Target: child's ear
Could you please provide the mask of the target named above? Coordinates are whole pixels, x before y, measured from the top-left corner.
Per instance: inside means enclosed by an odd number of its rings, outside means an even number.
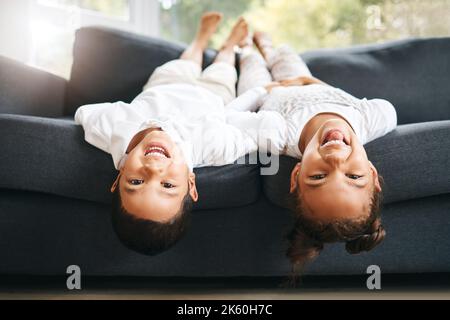
[[[113,193],[114,193],[117,188],[119,184],[120,178],[122,174],[122,170],[121,168],[117,176],[110,189],[110,192]]]
[[[375,191],[377,192],[381,192],[382,190],[379,180],[379,176],[377,170],[374,165],[373,165],[371,161],[369,161],[370,168],[373,176],[374,182]]]
[[[198,193],[196,188],[195,175],[194,173],[190,173],[189,176],[188,180],[189,188],[189,193],[193,201],[196,202],[198,201]]]
[[[290,186],[290,192],[291,194],[295,192],[297,190],[298,184],[298,177],[300,173],[301,166],[301,162],[298,162],[295,166],[291,173]]]

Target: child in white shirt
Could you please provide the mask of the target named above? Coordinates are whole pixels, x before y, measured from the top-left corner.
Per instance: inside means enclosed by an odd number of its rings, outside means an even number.
[[[225,106],[235,98],[235,87],[237,80],[234,47],[247,37],[248,28],[244,18],[239,20],[212,64],[202,72],[201,68],[203,53],[221,18],[219,13],[208,13],[203,16],[197,36],[178,60],[171,61],[156,69],[141,94],[128,104],[123,102],[94,104],[80,107],[75,114],[75,121],[84,127],[86,141],[112,155],[115,167],[120,172],[111,190],[113,194],[113,208],[112,219],[114,228],[121,241],[129,248],[145,254],[156,254],[169,248],[182,236],[192,204],[198,199],[193,168],[208,165],[212,166],[230,164],[240,157],[257,150],[257,142],[249,130],[239,129],[227,124]]]
[[[395,108],[388,101],[380,99],[358,99],[343,91],[328,85],[313,77],[305,63],[290,47],[283,46],[275,50],[269,37],[262,33],[255,33],[254,40],[262,56],[250,47],[244,48],[240,64],[241,73],[238,87],[241,103],[244,99],[248,102],[239,106],[251,111],[261,110],[257,113],[248,115],[255,122],[270,122],[276,129],[259,140],[260,150],[294,157],[300,160],[292,172],[290,187],[295,217],[295,225],[288,237],[290,244],[287,254],[294,266],[294,274],[301,270],[305,262],[316,257],[322,249],[324,243],[340,241],[345,242],[347,251],[353,253],[370,250],[383,240],[385,232],[381,224],[379,213],[381,198],[381,178],[373,165],[368,159],[363,144],[382,136],[395,129],[397,120]],[[262,87],[273,80],[278,82],[285,87],[274,88],[270,94]],[[243,121],[241,116],[233,124],[239,127]]]

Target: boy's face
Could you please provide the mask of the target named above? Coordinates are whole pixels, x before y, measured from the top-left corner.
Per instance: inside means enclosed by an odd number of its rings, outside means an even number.
[[[374,166],[368,159],[364,148],[348,123],[341,119],[333,119],[325,122],[317,131],[304,150],[301,162],[296,165],[291,175],[291,193],[300,192],[302,197],[302,205],[306,207],[308,212],[315,217],[325,221],[339,219],[357,219],[368,215],[371,198],[374,191],[381,192],[381,187],[378,180],[378,174]]]
[[[129,152],[127,159],[121,171],[121,177],[119,183],[119,191],[124,209],[138,218],[160,222],[170,221],[180,211],[183,199],[188,192],[193,201],[197,201],[198,196],[195,184],[195,175],[190,172],[180,148],[172,140],[166,133],[160,130],[151,130],[130,143]]]

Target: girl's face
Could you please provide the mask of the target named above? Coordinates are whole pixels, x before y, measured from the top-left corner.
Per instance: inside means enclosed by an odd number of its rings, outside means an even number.
[[[195,184],[195,175],[190,172],[182,153],[180,149],[164,131],[158,130],[151,130],[137,140],[133,139],[127,159],[122,169],[119,184],[122,205],[126,211],[139,218],[161,222],[168,222],[179,212],[183,200],[188,191],[194,202],[198,197]]]
[[[342,119],[331,119],[322,124],[304,150],[301,162],[296,165],[291,175],[291,193],[297,192],[298,196],[302,195],[302,203],[310,214],[322,220],[351,219],[357,219],[368,215],[371,198],[374,191],[382,191],[378,179],[378,174],[374,166],[368,159],[364,148],[348,123]]]

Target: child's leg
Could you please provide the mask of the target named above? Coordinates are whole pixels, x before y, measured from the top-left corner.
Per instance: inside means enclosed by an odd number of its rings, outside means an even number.
[[[250,46],[243,48],[242,54],[240,58],[240,75],[238,85],[238,96],[246,92],[246,91],[255,87],[264,86],[272,82],[272,77],[269,71],[266,63],[263,57],[256,51]]]
[[[201,75],[201,70],[203,57],[203,53],[206,48],[211,37],[215,32],[222,17],[220,13],[211,12],[203,15],[196,36],[188,47],[182,54],[179,59],[170,61],[156,69],[153,73],[148,82],[144,87],[144,91],[149,88],[154,86],[175,83],[194,83]]]
[[[209,40],[215,32],[219,23],[221,22],[222,16],[220,13],[213,12],[209,12],[202,16],[200,25],[196,36],[187,49],[183,53],[179,59],[186,60],[190,60],[195,62],[202,67],[203,57],[203,51],[207,48]]]
[[[248,27],[247,23],[243,18],[239,18],[238,22],[234,26],[229,36],[221,48],[212,64],[204,70],[200,80],[200,84],[223,98],[225,105],[236,97],[236,92],[235,88],[237,80],[237,74],[235,66],[236,58],[234,48],[246,39],[248,35]]]
[[[258,48],[261,52],[268,63],[270,70],[275,81],[279,81],[301,77],[312,77],[311,73],[304,61],[301,58],[293,49],[286,45],[281,47],[278,49],[274,49],[271,39],[267,34],[258,32],[260,33],[255,33],[254,40]]]

